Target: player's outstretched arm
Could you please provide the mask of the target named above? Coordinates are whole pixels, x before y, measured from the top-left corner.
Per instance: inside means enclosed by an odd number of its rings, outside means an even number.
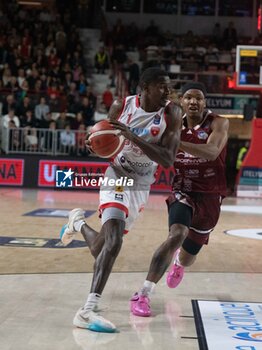
[[[188,142],[181,142],[180,149],[195,156],[207,159],[212,161],[216,159],[219,155],[224,147],[227,141],[228,137],[229,123],[228,119],[221,117],[214,119],[211,125],[212,132],[209,137],[206,144],[196,144]]]
[[[112,126],[120,130],[123,136],[131,141],[135,144],[152,160],[156,162],[166,168],[172,166],[174,161],[179,144],[180,140],[182,113],[181,108],[173,103],[167,105],[165,112],[166,113],[167,127],[165,131],[159,144],[152,144],[147,142],[138,136],[133,133],[129,130],[128,126],[115,120],[111,122]]]

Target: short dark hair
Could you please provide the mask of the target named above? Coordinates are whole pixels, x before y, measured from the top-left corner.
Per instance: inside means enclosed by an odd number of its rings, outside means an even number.
[[[158,82],[161,77],[165,77],[168,76],[168,73],[161,69],[157,67],[151,67],[149,68],[148,68],[142,73],[139,84],[142,89],[143,87],[143,85],[147,85],[151,83],[155,83]]]
[[[187,83],[186,84],[182,86],[181,91],[183,96],[188,90],[189,90],[193,89],[202,91],[202,92],[205,98],[207,94],[207,92],[206,88],[204,84],[200,82],[189,82]]]

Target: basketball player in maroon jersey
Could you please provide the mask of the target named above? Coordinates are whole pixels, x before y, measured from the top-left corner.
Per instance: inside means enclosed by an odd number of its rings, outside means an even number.
[[[171,267],[167,276],[167,283],[170,288],[176,288],[183,278],[184,268],[193,264],[202,246],[208,243],[209,237],[219,218],[221,202],[226,193],[225,167],[226,147],[229,124],[228,120],[217,115],[206,109],[206,90],[204,84],[195,82],[185,84],[182,89],[181,105],[184,112],[179,150],[174,163],[175,175],[173,180],[172,193],[167,200],[169,217],[169,233],[167,238],[156,251],[153,256],[147,278],[139,292],[134,295],[131,300],[131,312],[138,316],[150,316],[151,314],[149,298],[156,284],[166,272],[174,254],[174,263]]]

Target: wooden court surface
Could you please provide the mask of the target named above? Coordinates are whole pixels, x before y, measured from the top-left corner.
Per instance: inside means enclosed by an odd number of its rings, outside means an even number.
[[[257,213],[222,212],[220,220],[211,237],[209,246],[203,248],[196,263],[186,271],[184,280],[176,290],[167,288],[164,276],[157,286],[156,291],[151,300],[153,315],[149,318],[142,318],[129,315],[129,299],[134,292],[140,288],[145,278],[152,253],[167,235],[167,216],[164,195],[151,195],[148,206],[133,229],[124,239],[124,244],[103,294],[102,303],[102,315],[115,323],[119,330],[118,334],[102,334],[74,328],[72,322],[75,313],[85,302],[91,284],[93,260],[87,248],[65,249],[10,247],[0,246],[0,350],[7,350],[121,350],[146,350],[195,350],[199,348],[191,303],[192,299],[255,302],[261,302],[262,278],[261,240],[229,236],[223,233],[225,230],[236,229],[262,228],[261,211],[261,200],[253,200],[229,198],[224,203],[235,207],[258,208]],[[98,202],[97,193],[25,190],[2,188],[0,192],[1,225],[0,236],[49,238],[55,239],[66,219],[28,216],[22,216],[28,212],[42,208],[72,209],[76,207],[82,207],[89,210],[96,210]],[[97,212],[86,220],[94,228],[99,228]],[[223,350],[236,350],[229,347]]]
[[[50,238],[58,238],[60,229],[67,219],[62,218],[23,216],[24,214],[37,209],[46,208],[72,209],[76,207],[80,207],[90,210],[97,210],[98,194],[91,192],[43,191],[29,190],[0,189],[0,201],[1,221],[0,236]],[[262,241],[229,236],[224,234],[225,230],[262,227],[261,214],[250,214],[226,212],[222,212],[218,225],[211,235],[209,245],[203,248],[195,264],[188,270],[195,272],[245,272],[262,273],[262,259],[260,258]],[[114,272],[142,272],[147,270],[153,252],[165,238],[168,232],[167,221],[167,214],[165,202],[165,195],[152,195],[146,208],[137,221],[133,229],[125,236],[123,247],[114,267]],[[9,247],[0,246],[0,274],[21,273],[52,273],[75,272],[92,272],[93,259],[87,248],[67,249],[52,249]],[[261,206],[261,200],[237,200],[233,198],[225,199],[224,204]],[[101,226],[97,211],[86,220],[92,227],[98,230]],[[78,239],[83,240],[80,234]]]

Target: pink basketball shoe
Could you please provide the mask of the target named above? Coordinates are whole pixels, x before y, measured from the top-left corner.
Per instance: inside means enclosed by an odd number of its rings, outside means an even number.
[[[183,278],[184,272],[184,267],[176,264],[175,262],[170,268],[170,269],[168,273],[166,281],[169,288],[175,288],[179,285]],[[175,260],[180,251],[180,249],[176,251],[174,255],[174,260]]]
[[[133,315],[144,317],[147,317],[151,316],[150,301],[150,299],[146,296],[140,295],[137,293],[135,293],[131,299],[130,302],[130,310]]]

